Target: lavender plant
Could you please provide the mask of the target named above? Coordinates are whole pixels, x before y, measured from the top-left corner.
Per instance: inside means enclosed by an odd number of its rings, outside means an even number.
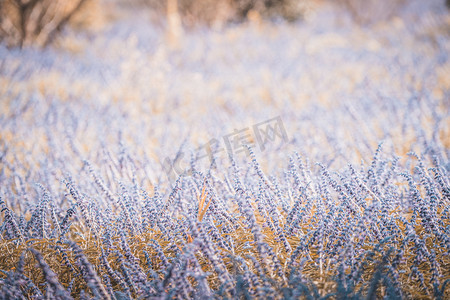
[[[0,299],[306,299],[450,299],[450,223],[449,136],[448,35],[439,31],[447,22],[441,12],[430,8],[429,14],[419,20],[410,14],[425,4],[418,0],[389,25],[390,32],[378,27],[358,29],[316,23],[270,24],[265,35],[252,25],[245,24],[220,31],[192,32],[182,49],[174,51],[160,43],[161,32],[142,26],[131,37],[114,27],[101,38],[90,38],[84,58],[64,58],[54,49],[12,51],[1,46],[0,85],[2,100],[0,114]],[[265,120],[281,120],[286,134],[279,133],[280,124],[268,128]],[[99,80],[105,73],[105,66],[111,67],[109,81]],[[117,41],[128,46],[117,52]],[[147,40],[159,47],[146,49]]]

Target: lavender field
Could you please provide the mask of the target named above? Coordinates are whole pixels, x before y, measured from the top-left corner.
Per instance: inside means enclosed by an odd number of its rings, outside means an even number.
[[[329,4],[308,7],[300,21],[268,20],[252,14],[246,21],[208,27],[182,28],[176,33],[168,32],[164,22],[154,23],[144,9],[110,15],[96,30],[87,33],[68,28],[49,48],[0,46],[0,299],[450,299],[450,14],[443,1],[410,0],[392,17],[361,26],[347,11]]]

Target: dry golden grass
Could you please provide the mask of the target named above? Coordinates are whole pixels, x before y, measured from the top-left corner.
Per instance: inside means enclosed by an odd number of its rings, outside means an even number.
[[[34,282],[36,286],[40,286],[45,280],[41,270],[35,266],[36,262],[34,256],[27,249],[31,247],[41,252],[46,262],[57,275],[60,282],[66,287],[74,280],[72,294],[75,298],[82,289],[86,291],[87,287],[82,278],[74,278],[71,269],[66,264],[60,252],[55,249],[56,244],[67,249],[67,244],[59,242],[55,239],[30,239],[25,243],[21,243],[17,240],[1,240],[0,245],[0,269],[6,271],[15,270],[21,255],[25,253],[25,265],[24,274]],[[426,261],[420,265],[420,271],[424,274],[425,288],[418,288],[416,281],[409,277],[415,256],[414,245],[412,241],[404,247],[404,258],[397,268],[400,283],[404,294],[415,299],[429,299],[433,289],[431,282],[432,272],[430,264]],[[176,254],[170,246],[170,241],[166,240],[163,234],[158,230],[149,228],[144,233],[127,238],[132,254],[139,259],[139,266],[144,270],[148,270],[146,258],[143,251],[147,251],[152,259],[151,263],[157,273],[161,275],[164,270],[160,268],[160,261],[157,257],[157,253],[149,244],[151,240],[157,241],[167,258],[173,258]],[[233,240],[234,248],[232,252],[219,247],[218,252],[223,258],[229,272],[236,272],[233,261],[229,255],[243,257],[251,271],[258,274],[251,260],[246,257],[250,255],[260,260],[261,258],[254,243],[253,234],[243,223],[237,220],[235,232],[229,233]],[[303,266],[303,274],[314,283],[323,295],[336,291],[337,266],[328,259],[324,259],[322,269],[314,263],[318,259],[317,250],[313,247],[310,252],[310,257]],[[76,225],[72,225],[69,235],[70,240],[76,242],[100,276],[107,274],[101,263],[102,249],[105,245],[91,233]],[[285,251],[283,244],[276,238],[276,234],[263,224],[263,220],[254,210],[258,225],[262,228],[264,239],[272,248],[283,268],[284,273],[289,277],[290,267],[289,257],[291,253]],[[450,257],[446,256],[447,250],[435,240],[435,237],[429,236],[426,240],[427,247],[434,250],[442,272],[441,283],[450,278]],[[374,250],[375,245],[366,242],[359,251],[365,251],[360,260],[366,263],[362,276],[364,280],[356,288],[370,281],[382,257],[381,252],[375,252],[370,261],[364,260],[369,250]],[[207,277],[212,288],[219,288],[220,282],[209,260],[198,251],[196,255],[202,267],[203,271],[212,273]],[[265,276],[276,282],[281,286],[287,285],[274,271],[273,266],[261,264],[267,272]],[[113,270],[120,271],[120,267],[116,255],[110,254],[107,259]],[[422,227],[419,217],[415,232],[421,239],[430,234]],[[303,236],[298,235],[287,238],[292,250],[296,248]],[[121,254],[126,255],[120,245],[121,241],[120,237],[116,236],[111,238],[112,243],[111,248],[120,249]],[[193,242],[192,237],[188,234],[188,239],[178,241],[177,246],[181,253],[188,244]],[[201,209],[207,196],[204,189],[200,198],[199,222],[208,206]],[[307,232],[314,228],[315,224],[310,221],[302,223],[300,231]],[[65,251],[68,261],[73,267],[77,268],[73,251]],[[401,244],[402,239],[396,239],[382,246],[381,250],[387,251],[389,247]],[[400,220],[396,222],[402,230],[401,237],[406,238],[405,226]],[[305,216],[306,221],[313,218],[316,211],[312,209],[310,215]],[[122,290],[118,282],[112,282],[114,290]],[[301,254],[295,261],[299,262],[305,257]],[[447,298],[450,294],[450,287],[446,287]],[[400,211],[394,210],[390,214],[397,215]],[[444,226],[450,226],[450,221],[446,220]],[[379,296],[383,295],[383,289],[379,289]],[[86,232],[82,236],[79,232]],[[354,246],[358,241],[354,239]]]

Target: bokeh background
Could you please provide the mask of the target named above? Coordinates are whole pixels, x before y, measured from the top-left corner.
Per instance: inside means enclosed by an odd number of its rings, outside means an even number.
[[[370,159],[378,144],[383,141],[388,152],[401,156],[428,143],[436,144],[447,153],[450,146],[449,105],[450,72],[449,13],[445,2],[436,0],[425,1],[405,0],[388,1],[260,0],[171,0],[165,1],[141,0],[1,1],[0,89],[1,99],[1,140],[8,149],[5,159],[13,164],[18,153],[26,153],[30,165],[41,165],[40,156],[51,160],[55,172],[76,171],[85,159],[96,161],[99,154],[106,148],[119,152],[119,144],[125,145],[140,158],[149,161],[147,174],[151,181],[160,183],[165,180],[164,162],[167,157],[173,161],[181,150],[184,154],[184,166],[188,166],[197,149],[216,138],[225,147],[223,138],[237,130],[242,130],[280,115],[289,139],[276,142],[258,153],[265,169],[275,171],[295,151],[336,168]],[[211,162],[203,159],[204,168]],[[49,159],[48,153],[59,153]],[[226,151],[221,157],[227,159]]]

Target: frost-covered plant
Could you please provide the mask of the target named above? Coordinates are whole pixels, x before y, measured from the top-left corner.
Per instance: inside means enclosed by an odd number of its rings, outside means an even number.
[[[365,39],[359,31],[330,29],[330,37],[314,24],[273,25],[274,36],[258,35],[250,25],[223,32],[205,32],[202,38],[194,34],[181,52],[171,52],[162,45],[149,56],[139,41],[154,31],[137,31],[138,41],[130,37],[125,57],[93,38],[91,53],[99,65],[88,65],[81,59],[55,59],[52,52],[14,52],[0,47],[0,54],[7,56],[0,67],[0,90],[3,94],[0,118],[0,298],[121,299],[187,298],[198,299],[225,298],[334,298],[341,299],[382,298],[450,298],[450,209],[448,115],[446,77],[439,73],[447,68],[446,36],[426,39],[419,25],[407,30],[396,22],[392,33],[370,29],[386,49],[371,41],[357,46],[352,42]],[[204,143],[222,138],[241,128],[244,133],[278,111],[289,139],[267,139],[264,149],[250,133],[244,146],[227,150],[222,142]],[[112,84],[97,81],[95,73],[108,63],[96,52],[109,54],[122,63],[120,69],[112,65]],[[76,78],[58,73],[57,68],[71,70]],[[52,77],[58,88],[39,72]]]

